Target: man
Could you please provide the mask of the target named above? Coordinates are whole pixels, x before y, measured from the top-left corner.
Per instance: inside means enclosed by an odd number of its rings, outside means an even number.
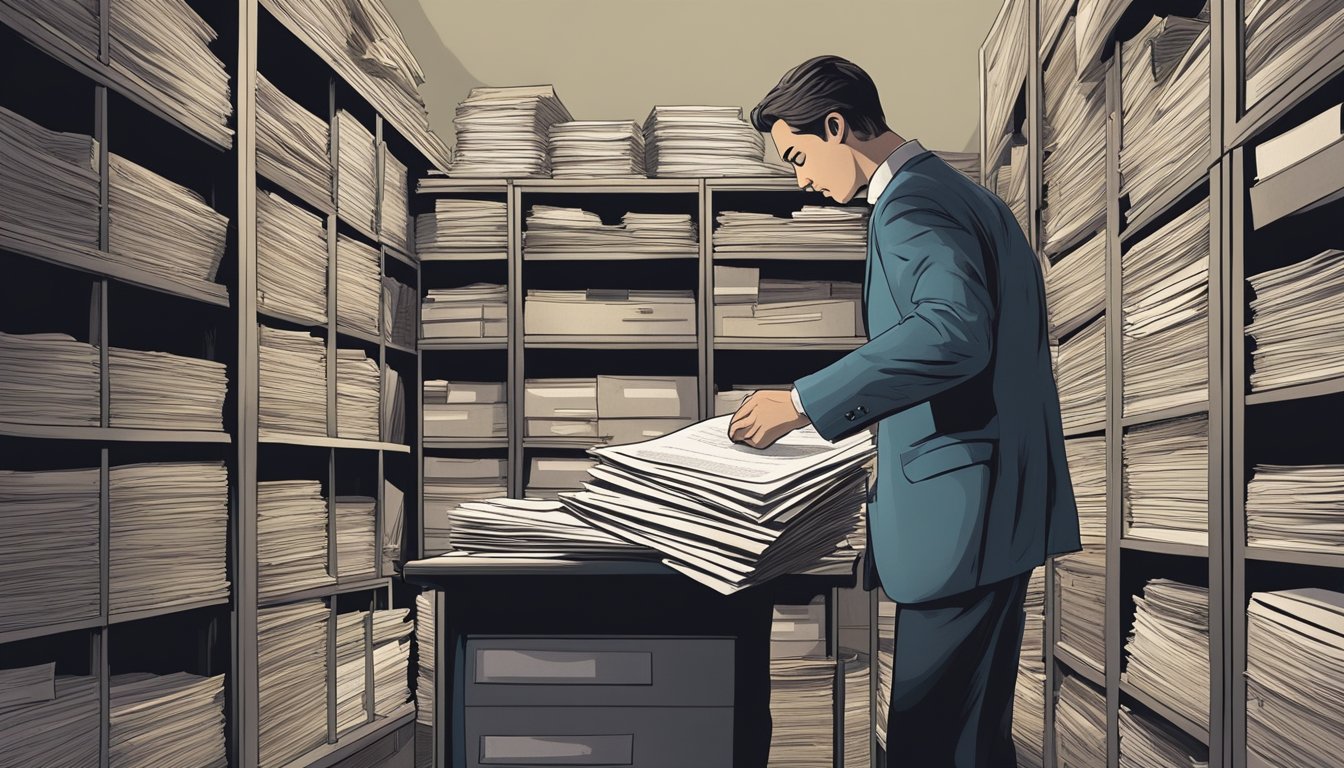
[[[861,68],[837,56],[810,59],[787,73],[751,113],[757,129],[770,132],[783,160],[793,165],[800,186],[847,204],[863,189],[872,210],[863,296],[869,341],[829,366],[796,381],[792,392],[762,391],[751,394],[730,421],[731,439],[762,448],[807,423],[831,441],[878,424],[875,494],[870,494],[867,568],[865,589],[881,585],[898,606],[887,750],[890,766],[1014,766],[1010,713],[1023,628],[1023,604],[1029,573],[1049,556],[1080,549],[1076,508],[1065,458],[1057,392],[1051,368],[1041,270],[1021,230],[1005,204],[887,126],[874,82]]]

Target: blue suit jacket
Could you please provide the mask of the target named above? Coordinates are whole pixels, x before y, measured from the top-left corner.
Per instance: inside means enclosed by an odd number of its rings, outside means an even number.
[[[794,383],[805,411],[820,434],[831,441],[878,423],[876,488],[869,507],[869,554],[888,596],[900,603],[915,603],[952,595],[1023,573],[1043,563],[1046,556],[1080,549],[1077,512],[1065,455],[1057,391],[1051,365],[1041,269],[1015,218],[1001,200],[964,177],[928,151],[905,162],[876,202],[870,225],[864,299],[869,341],[831,365]]]

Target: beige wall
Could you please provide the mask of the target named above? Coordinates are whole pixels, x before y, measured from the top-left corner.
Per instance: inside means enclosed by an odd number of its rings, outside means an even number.
[[[935,149],[975,150],[978,130],[977,52],[1002,0],[577,0],[385,0],[427,75],[424,91],[434,128],[448,143],[453,143],[452,110],[472,86],[552,83],[575,119],[643,119],[654,104],[713,104],[753,106],[787,69],[816,54],[839,54],[863,66],[877,82],[891,127]]]

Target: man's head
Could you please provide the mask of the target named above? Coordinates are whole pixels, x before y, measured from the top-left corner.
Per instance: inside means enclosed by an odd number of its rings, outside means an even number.
[[[867,141],[889,132],[875,84],[860,67],[838,56],[821,56],[809,60],[789,71],[752,111],[752,121],[757,130],[770,133],[782,159],[793,166],[800,186],[818,191],[841,203],[848,203],[868,181],[860,168],[856,154],[857,147]]]

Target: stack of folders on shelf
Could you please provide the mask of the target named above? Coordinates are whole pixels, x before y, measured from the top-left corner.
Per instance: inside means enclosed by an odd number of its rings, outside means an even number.
[[[425,456],[423,463],[424,510],[423,511],[425,556],[439,554],[454,547],[451,539],[454,511],[461,502],[493,499],[507,495],[507,466],[505,460],[492,458],[474,459]]]
[[[143,766],[227,768],[228,762],[225,728],[225,675],[207,677],[184,672],[163,675],[136,673],[112,675],[110,684],[109,767],[128,768]]]
[[[351,611],[337,614],[336,621],[335,653],[336,675],[336,726],[338,734],[342,734],[367,722],[366,697],[366,667],[368,648],[366,637],[368,614],[364,611]]]
[[[1260,228],[1291,213],[1308,211],[1338,200],[1344,195],[1344,187],[1339,180],[1344,164],[1344,104],[1338,104],[1279,136],[1259,144],[1254,149],[1256,180],[1250,191],[1250,203],[1254,227]]]
[[[644,124],[645,165],[650,177],[782,176],[788,168],[764,161],[765,146],[761,133],[745,120],[741,107],[723,106],[654,106]]]
[[[1061,29],[1065,21],[1070,15],[1075,5],[1075,0],[1040,0],[1039,20],[1041,33],[1041,41],[1043,48],[1040,52],[1043,58],[1047,51],[1044,47],[1049,44],[1059,42],[1055,36],[1062,34]]]
[[[669,434],[694,422],[697,413],[696,378],[692,376],[602,376],[568,379],[532,379],[525,382],[524,412],[528,437],[556,437],[589,438],[615,445],[637,442]]]
[[[1344,376],[1344,310],[1338,299],[1344,291],[1344,251],[1330,250],[1297,263],[1251,276],[1248,281],[1255,294],[1250,304],[1252,319],[1245,332],[1254,342],[1250,380],[1251,390],[1258,391],[1325,380]]]
[[[874,728],[879,745],[885,749],[888,723],[892,679],[894,671],[895,625],[897,609],[896,604],[879,592],[878,611],[878,638],[877,665],[878,677],[876,695],[877,699]]]
[[[1208,728],[1210,703],[1209,614],[1208,589],[1165,579],[1152,579],[1144,586],[1143,596],[1135,595],[1134,625],[1124,649],[1128,661],[1121,680],[1166,705],[1178,714],[1201,727]]]
[[[1122,704],[1119,719],[1119,768],[1149,768],[1153,766],[1179,766],[1183,768],[1209,768],[1207,747],[1176,728],[1158,719],[1149,717]]]
[[[769,385],[734,385],[728,390],[716,392],[714,404],[714,416],[720,416],[735,413],[741,406],[747,397],[754,392],[764,390],[787,391],[792,388],[792,384],[771,384]]]
[[[378,441],[380,437],[382,414],[380,398],[382,386],[382,375],[377,362],[368,357],[363,349],[338,349],[337,354],[337,433],[340,437]]]
[[[1344,34],[1344,8],[1335,0],[1264,0],[1246,4],[1244,20],[1244,46],[1245,98],[1247,110],[1299,72],[1307,71],[1315,58],[1335,44]]]
[[[1207,545],[1209,516],[1208,489],[1209,445],[1207,416],[1200,415],[1131,428],[1123,437],[1123,478],[1124,538]]]
[[[1105,647],[1105,612],[1106,552],[1102,547],[1087,547],[1082,552],[1059,557],[1056,561],[1056,586],[1060,617],[1059,646],[1072,653],[1084,663],[1089,664],[1099,673],[1104,673]]]
[[[56,624],[97,617],[100,611],[100,512],[99,468],[40,471],[0,470],[0,571],[7,575],[0,581],[0,633],[43,624]]]
[[[258,72],[256,98],[256,140],[258,173],[314,203],[331,203],[333,171],[329,149],[330,139],[330,124],[307,110],[289,97]]]
[[[1336,765],[1344,751],[1344,629],[1344,593],[1312,588],[1253,593],[1248,610],[1246,737],[1249,764],[1281,768],[1304,765]]]
[[[411,699],[411,691],[409,687],[409,667],[412,636],[415,628],[410,619],[410,609],[387,609],[372,611],[372,645],[374,688],[374,709],[376,717],[384,717]]]
[[[556,178],[629,178],[646,176],[644,134],[636,121],[572,121],[553,124],[549,129],[549,147],[552,176]]]
[[[693,290],[617,289],[560,290],[528,289],[524,304],[524,333],[531,335],[634,335],[638,336],[691,335],[696,334],[696,302]]]
[[[820,622],[811,606],[789,607],[803,609],[801,617],[788,612],[781,618],[781,606],[776,606],[771,638],[771,669],[770,712],[772,723],[769,768],[808,767],[831,764],[834,753],[834,702],[836,659],[825,657],[825,640],[820,637],[824,623],[824,605],[819,604]],[[787,637],[818,635],[820,652],[813,640],[789,641]]]
[[[1104,83],[1078,80],[1072,19],[1069,19],[1057,48],[1044,69],[1044,149],[1043,172],[1046,200],[1041,214],[1043,249],[1048,253],[1057,253],[1080,235],[1097,229],[1103,222],[1106,212],[1106,100]]]
[[[379,240],[404,252],[409,250],[409,172],[406,166],[391,153],[384,142],[381,146],[381,155],[383,162],[381,185],[382,191],[379,201]]]
[[[404,492],[391,482],[385,479],[381,508],[382,526],[383,567],[380,575],[389,576],[395,573],[394,563],[404,561],[402,549],[406,513]]]
[[[568,457],[545,457],[533,456],[530,462],[528,480],[524,493],[525,497],[546,500],[558,500],[560,492],[579,490],[588,479],[588,472],[597,463],[591,459]]]
[[[1030,233],[1028,211],[1028,145],[1024,143],[1012,145],[1009,151],[1009,161],[995,169],[988,180],[992,191],[1007,204],[1025,235]]]
[[[505,383],[428,380],[423,383],[423,436],[427,438],[477,438],[504,437],[507,433],[507,392]]]
[[[109,425],[115,427],[223,431],[223,410],[228,388],[227,366],[222,363],[160,352],[111,347],[109,351]]]
[[[582,209],[537,205],[528,210],[523,241],[525,259],[601,258],[620,259],[635,255],[654,255],[665,258],[698,256],[698,244],[695,226],[690,214],[625,213],[619,225],[604,225],[599,215]]]
[[[257,665],[258,684],[259,762],[261,766],[284,765],[327,742],[327,645],[330,610],[321,600],[304,602],[258,610]]]
[[[1059,397],[1064,430],[1074,430],[1102,422],[1106,417],[1106,325],[1104,314],[1060,344],[1055,368],[1057,376]]]
[[[259,481],[257,491],[258,597],[263,600],[284,596],[289,593],[330,584],[335,581],[328,571],[328,506],[318,480]]]
[[[1256,464],[1247,488],[1246,507],[1247,545],[1283,550],[1310,551],[1344,553],[1344,465],[1309,465],[1289,466]]]
[[[869,208],[857,206],[823,206],[807,205],[785,218],[758,212],[725,211],[716,216],[717,227],[714,232],[714,252],[717,257],[731,256],[756,257],[774,252],[806,253],[817,258],[838,257],[861,259],[866,255]]]
[[[550,128],[553,124],[569,122],[573,119],[551,85],[473,88],[466,99],[457,105],[454,121],[457,132],[456,152],[449,176],[494,178],[547,177],[553,172],[548,148]]]
[[[1065,450],[1078,511],[1081,541],[1085,545],[1104,545],[1106,541],[1107,500],[1106,495],[1106,436],[1074,438],[1065,440]]]
[[[168,109],[194,130],[222,144],[231,144],[233,131],[227,125],[233,112],[230,88],[230,75],[223,62],[210,48],[218,35],[186,0],[118,0],[110,4],[108,53],[111,70],[162,97]]]
[[[1007,0],[984,42],[983,61],[985,143],[991,158],[997,158],[1012,134],[1012,119],[1016,103],[1026,83],[1030,54],[1027,43],[1029,22],[1028,3],[1024,0]]]
[[[1089,80],[1104,79],[1106,60],[1102,57],[1107,51],[1107,46],[1117,25],[1130,7],[1133,0],[1079,0],[1076,13],[1075,39],[1080,77]]]
[[[407,417],[405,388],[399,372],[390,366],[386,366],[381,373],[381,439],[386,442],[405,444],[406,438],[405,434]]]
[[[214,282],[226,246],[229,218],[211,208],[197,192],[158,175],[113,153],[109,158],[109,222],[108,259],[124,266],[142,270],[181,285],[223,296],[226,289]]]
[[[839,661],[843,666],[844,701],[843,760],[842,768],[865,768],[871,765],[872,717],[870,698],[870,663],[868,654],[841,648]]]
[[[336,573],[341,580],[375,575],[376,543],[376,523],[375,519],[377,500],[371,497],[353,496],[337,496],[334,505],[336,532]]]
[[[306,332],[275,329],[262,325],[259,329],[259,429],[262,434],[294,434],[327,435],[326,395],[327,357],[325,340]]]
[[[373,133],[348,111],[339,110],[336,116],[334,138],[336,145],[336,201],[340,218],[368,237],[375,237],[376,228],[377,172],[377,147]]]
[[[83,768],[100,764],[100,688],[97,676],[54,675],[54,663],[34,667],[0,670],[0,755],[4,755],[6,764],[16,766],[40,765],[55,768]]]
[[[139,463],[112,467],[109,472],[110,541],[109,546],[109,612],[114,615],[227,599],[230,585],[228,575],[229,491],[227,470],[222,462]]]
[[[497,497],[486,500],[464,501],[449,512],[451,548],[457,552],[480,557],[567,557],[586,560],[616,559],[621,560],[655,560],[657,553],[586,522],[561,501],[537,499],[513,499]]]
[[[960,152],[940,150],[932,150],[935,154],[951,167],[960,173],[975,184],[979,185],[981,170],[980,154],[975,152]]]
[[[1139,36],[1123,44],[1123,120],[1120,165],[1122,192],[1129,197],[1127,220],[1133,222],[1145,217],[1159,202],[1164,192],[1197,171],[1208,167],[1210,152],[1210,21],[1208,4],[1196,19],[1173,15],[1154,19]]]
[[[75,248],[91,254],[99,248],[99,183],[97,142],[89,135],[52,131],[0,106],[0,235],[6,240],[41,249]]]
[[[0,5],[0,21],[29,39],[47,37],[58,39],[64,47],[78,51],[86,61],[97,58],[99,46],[99,0],[4,0]]]
[[[1012,729],[1017,755],[1017,765],[1021,768],[1044,768],[1044,756],[1045,667],[1044,662],[1044,567],[1038,567],[1030,575],[1024,605],[1024,627],[1017,680],[1015,685]]]
[[[860,284],[850,282],[761,279],[759,267],[732,267],[715,265],[714,270],[714,331],[716,337],[778,338],[854,338],[862,335],[864,326]]]
[[[0,332],[0,423],[15,424],[95,427],[101,422],[101,375],[100,352],[92,345],[61,333],[11,334]]]
[[[1057,695],[1055,719],[1055,732],[1057,764],[1065,768],[1107,765],[1107,733],[1106,694],[1095,689],[1081,678],[1073,675],[1064,675]]]
[[[1080,246],[1049,266],[1044,275],[1048,311],[1052,335],[1058,335],[1061,329],[1072,329],[1085,319],[1094,316],[1104,308],[1106,303],[1106,285],[1105,281],[1107,242],[1107,234],[1103,230],[1083,242]]]
[[[481,283],[475,283],[464,287],[445,289],[429,289],[421,308],[421,337],[425,339],[448,339],[505,338],[507,334],[507,291],[504,285]]]
[[[415,698],[416,708],[416,768],[434,768],[434,717],[437,656],[436,639],[436,626],[433,591],[421,591],[415,598],[415,645],[417,654]]]
[[[312,325],[325,325],[327,318],[327,282],[328,252],[326,228],[323,219],[287,201],[277,193],[258,191],[256,201],[257,225],[257,300],[259,312],[297,320]]]
[[[1122,342],[1123,414],[1130,416],[1207,401],[1208,396],[1209,272],[1210,237],[1209,226],[1209,206],[1206,199],[1136,244],[1123,256],[1123,337]]]
[[[413,348],[416,342],[418,309],[419,299],[415,288],[389,276],[384,276],[382,280],[383,290],[383,337],[385,341],[408,348]]]
[[[353,238],[338,234],[336,256],[337,288],[336,302],[339,327],[362,332],[374,337],[379,333],[380,304],[382,292],[382,268],[379,250]]]
[[[431,213],[419,214],[416,218],[416,255],[424,260],[425,256],[480,253],[506,254],[508,244],[507,203],[485,200],[465,200],[444,198],[435,200],[435,210]]]

